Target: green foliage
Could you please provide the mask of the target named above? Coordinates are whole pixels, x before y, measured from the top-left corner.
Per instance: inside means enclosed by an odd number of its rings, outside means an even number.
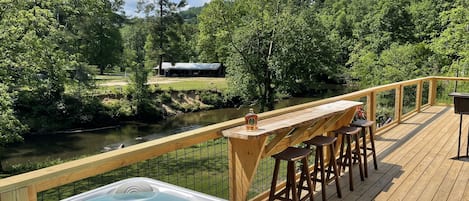
[[[226,62],[228,77],[231,88],[231,94],[240,96],[249,101],[258,101],[262,112],[266,108],[272,110],[275,96],[278,92],[297,92],[304,89],[308,90],[321,79],[334,77],[338,70],[337,66],[332,63],[336,55],[326,37],[326,33],[322,31],[321,26],[316,17],[314,8],[305,2],[261,1],[237,1],[231,2],[219,0],[213,1],[204,8],[200,16],[198,47],[200,51],[200,58],[205,61],[219,61]]]
[[[198,23],[197,18],[201,12],[203,7],[190,7],[189,9],[179,12],[179,13],[186,23],[191,24],[196,24]]]
[[[433,56],[431,51],[428,46],[422,43],[413,45],[412,44],[400,45],[395,43],[390,46],[390,48],[385,50],[378,55],[371,51],[365,50],[359,52],[358,55],[353,55],[351,61],[353,66],[351,76],[360,80],[364,87],[374,86],[378,85],[391,83],[419,77],[431,75],[440,70],[436,68],[434,69],[429,67],[438,66],[438,62],[428,59]],[[422,66],[427,66],[426,68],[422,68]]]
[[[158,97],[158,99],[162,102],[160,103],[167,104],[168,104],[172,102],[171,95],[169,92],[163,92],[159,94]]]
[[[5,168],[5,171],[12,175],[16,175],[32,171],[51,166],[60,164],[65,162],[67,162],[61,159],[50,159],[52,160],[48,160],[40,162],[29,162],[25,163],[17,164],[12,165],[7,168]]]
[[[7,91],[7,87],[3,84],[0,84],[0,148],[6,144],[15,142],[22,141],[21,135],[29,129],[19,121],[15,115],[13,108],[13,104],[12,95]]]
[[[433,39],[432,48],[434,51],[452,60],[450,64],[445,67],[445,72],[453,73],[453,71],[467,71],[469,68],[469,5],[461,3],[461,4],[450,10],[442,12],[440,16],[440,20],[445,28],[443,32],[438,37]]]
[[[112,1],[108,0],[85,0],[83,1],[69,1],[63,3],[64,8],[58,11],[61,13],[58,15],[59,21],[68,31],[70,39],[68,42],[72,47],[68,47],[71,53],[81,55],[88,64],[96,65],[99,69],[102,76],[104,69],[120,64],[122,55],[122,37],[119,28],[123,21],[123,16],[116,13],[122,6],[124,2],[121,0]]]
[[[230,49],[228,45],[230,41],[230,30],[234,30],[234,25],[227,22],[229,16],[233,15],[233,10],[228,7],[229,4],[226,3],[222,0],[213,0],[204,7],[200,15],[198,16],[199,24],[198,23],[199,34],[197,38],[197,51],[199,54],[199,60],[203,62],[221,62],[225,63],[229,53]],[[228,16],[224,19],[223,16]]]
[[[145,58],[145,62],[144,67],[148,69],[152,69],[154,67],[158,65],[156,60],[158,55],[157,56],[157,52],[153,49],[155,48],[153,42],[154,40],[152,35],[150,34],[149,33],[146,37],[145,45],[144,46]]]
[[[200,95],[200,100],[205,104],[211,105],[215,107],[221,107],[223,104],[224,103],[223,98],[221,94],[208,91],[203,91]]]
[[[454,76],[455,72],[464,72],[467,67],[467,48],[469,22],[468,17],[468,5],[462,1],[430,0],[411,1],[405,0],[388,0],[384,1],[370,1],[365,7],[369,12],[352,17],[350,21],[353,25],[353,34],[351,38],[346,34],[339,33],[340,38],[346,37],[357,42],[350,48],[351,52],[347,64],[351,66],[350,76],[359,81],[361,87],[366,87],[424,76],[443,74]],[[354,15],[355,0],[348,6]]]
[[[131,102],[125,99],[118,99],[120,100],[114,99],[106,99],[103,101],[103,105],[106,109],[106,112],[111,118],[116,119],[125,119],[126,117],[130,117],[134,115],[135,111],[133,110]]]

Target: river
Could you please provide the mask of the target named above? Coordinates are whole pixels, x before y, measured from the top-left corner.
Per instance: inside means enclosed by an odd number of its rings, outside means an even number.
[[[4,158],[2,162],[5,166],[22,163],[32,163],[50,160],[60,159],[65,160],[86,155],[92,155],[118,148],[122,144],[127,147],[142,142],[160,138],[174,134],[237,118],[242,117],[248,112],[248,108],[225,108],[177,115],[155,124],[145,124],[131,123],[114,128],[96,131],[67,134],[51,134],[30,136],[25,139],[24,143],[14,145],[6,148]],[[299,104],[315,100],[312,98],[299,98],[295,97],[279,101],[276,105],[276,108],[280,108]]]

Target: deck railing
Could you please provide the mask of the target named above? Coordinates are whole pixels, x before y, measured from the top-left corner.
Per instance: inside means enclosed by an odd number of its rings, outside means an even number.
[[[6,178],[0,180],[0,201],[9,201],[42,200],[48,190],[53,189],[58,189],[58,195],[53,195],[58,199],[64,198],[60,192],[61,187],[73,184],[73,192],[62,193],[65,197],[87,190],[76,190],[75,183],[93,178],[109,183],[118,178],[137,176],[149,176],[164,180],[159,173],[161,164],[168,166],[169,161],[189,161],[188,163],[175,164],[172,168],[187,165],[199,171],[205,171],[201,167],[212,166],[211,157],[216,156],[224,159],[217,162],[222,163],[218,173],[209,172],[199,178],[194,178],[189,183],[186,178],[190,173],[185,174],[181,173],[183,179],[166,179],[170,182],[220,197],[228,198],[229,182],[222,178],[228,178],[228,166],[226,141],[221,134],[222,130],[244,124],[244,119],[239,118],[228,121],[185,132],[101,154]],[[378,122],[376,129],[378,132],[392,127],[426,107],[437,104],[441,99],[444,104],[451,104],[451,99],[447,98],[448,93],[453,91],[453,83],[460,81],[469,81],[469,78],[441,77],[433,76],[379,86],[358,91],[343,95],[272,111],[259,114],[260,119],[272,117],[291,112],[340,100],[352,100],[363,101],[367,118]],[[265,158],[259,167],[258,172],[254,179],[254,183],[259,182],[250,188],[249,197],[255,200],[266,198],[271,175],[271,161]],[[205,190],[197,184],[205,182],[203,178],[215,177],[211,174],[220,174],[221,182],[214,182],[205,186]],[[181,156],[187,157],[185,153],[192,153],[193,157],[181,159]],[[202,157],[200,155],[207,152],[208,156],[203,158],[205,162],[200,162]],[[210,185],[214,188],[220,187],[220,191],[212,192]],[[169,158],[168,161],[160,162],[163,157]],[[119,176],[115,176],[118,171],[125,172]],[[466,87],[463,83],[457,87]],[[103,178],[115,177],[112,179],[103,179]],[[193,152],[201,152],[194,155]],[[139,173],[128,173],[135,171]]]

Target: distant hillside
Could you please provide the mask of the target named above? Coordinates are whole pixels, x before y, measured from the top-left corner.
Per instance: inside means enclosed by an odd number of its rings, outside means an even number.
[[[180,14],[186,23],[193,24],[198,24],[197,17],[201,12],[203,8],[204,7],[192,7],[185,11],[181,11]]]

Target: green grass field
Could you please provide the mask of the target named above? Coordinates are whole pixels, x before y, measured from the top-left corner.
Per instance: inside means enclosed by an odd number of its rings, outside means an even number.
[[[157,80],[156,83],[161,90],[170,90],[170,89],[179,91],[184,90],[225,90],[227,87],[226,79],[222,78],[166,78],[162,79],[160,78],[159,77],[160,81]],[[149,82],[152,83],[154,82]]]
[[[148,78],[148,84],[155,85],[159,88],[163,90],[225,90],[227,87],[226,79],[217,77],[161,77],[153,76]],[[120,88],[125,87],[128,83],[128,79],[122,75],[99,75],[96,77],[96,81],[99,87],[104,89],[115,88]]]

